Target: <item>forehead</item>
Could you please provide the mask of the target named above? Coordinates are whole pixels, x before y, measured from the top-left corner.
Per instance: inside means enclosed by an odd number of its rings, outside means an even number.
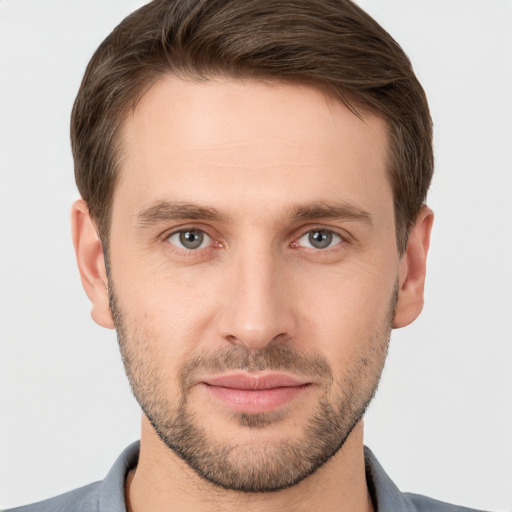
[[[354,200],[367,208],[377,201],[376,195],[385,193],[387,201],[392,197],[387,175],[388,147],[386,124],[379,117],[369,114],[360,119],[341,103],[308,86],[222,79],[201,82],[189,81],[167,76],[155,84],[144,96],[124,124],[121,137],[124,158],[119,182],[114,199],[128,194],[132,203],[140,205],[159,199],[198,201],[207,204],[222,200],[234,210],[238,206],[246,210],[265,201],[273,203],[319,201]]]

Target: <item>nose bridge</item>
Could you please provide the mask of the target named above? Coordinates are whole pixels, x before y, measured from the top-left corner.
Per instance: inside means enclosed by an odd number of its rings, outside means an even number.
[[[267,241],[257,243],[253,243],[239,247],[234,254],[231,268],[233,273],[229,276],[229,289],[227,295],[221,323],[221,335],[233,343],[245,345],[249,349],[261,349],[279,336],[286,338],[292,335],[291,311],[286,303],[283,287],[283,278],[280,259],[272,250],[271,244]]]

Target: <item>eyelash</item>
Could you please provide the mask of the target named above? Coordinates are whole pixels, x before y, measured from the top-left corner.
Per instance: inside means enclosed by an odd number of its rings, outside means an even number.
[[[204,250],[221,248],[224,246],[222,242],[218,241],[205,230],[197,227],[188,227],[173,231],[165,235],[164,240],[173,246],[173,250],[178,251],[182,254],[193,256],[204,252]],[[289,246],[294,249],[304,248],[305,250],[326,253],[335,250],[348,242],[347,237],[333,230],[320,227],[314,227],[302,232]],[[171,241],[172,237],[180,236],[188,232],[196,232],[211,240],[206,246],[202,246],[204,242],[195,248],[180,247],[178,244]],[[321,232],[330,237],[336,242],[333,245],[329,245],[323,248],[307,246],[299,243],[301,239],[316,232]],[[332,239],[329,243],[332,244]]]
[[[167,233],[164,237],[164,241],[171,245],[173,250],[188,256],[195,256],[202,253],[206,250],[210,250],[224,247],[223,246],[222,242],[218,241],[205,230],[197,227],[187,227]],[[201,242],[200,246],[196,248],[191,248],[181,247],[176,243],[171,242],[172,237],[179,236],[191,232],[199,233],[204,237],[210,239],[210,242],[203,246],[204,242]]]
[[[346,239],[340,234],[330,229],[320,228],[313,228],[306,231],[295,241],[289,245],[293,248],[297,248],[301,247],[307,250],[317,251],[322,252],[328,252],[332,250],[336,250],[337,246],[346,242]],[[315,247],[304,245],[304,242],[301,246],[300,240],[306,237],[311,238],[312,233],[322,233],[327,236],[331,238],[328,246],[324,247]]]

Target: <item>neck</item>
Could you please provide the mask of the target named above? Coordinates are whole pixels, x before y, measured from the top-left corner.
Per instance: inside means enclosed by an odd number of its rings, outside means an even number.
[[[292,510],[299,512],[318,509],[318,503],[322,504],[322,511],[327,512],[343,510],[350,510],[354,512],[371,512],[373,508],[366,484],[363,444],[363,425],[361,421],[353,430],[340,451],[323,466],[295,486],[279,491],[268,493],[243,493],[219,488],[201,478],[160,440],[147,419],[143,417],[142,423],[141,446],[138,466],[127,476],[126,487],[127,511],[132,512],[146,512],[157,510],[164,512],[202,512],[222,510],[228,512],[242,509],[247,512]]]

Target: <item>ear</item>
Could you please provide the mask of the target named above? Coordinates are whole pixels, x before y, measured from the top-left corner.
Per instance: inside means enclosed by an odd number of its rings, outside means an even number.
[[[94,221],[91,217],[86,203],[81,199],[73,203],[71,215],[72,237],[82,283],[85,291],[92,304],[91,316],[96,323],[107,328],[114,328],[114,324],[111,316],[108,297],[108,282],[102,245],[97,233]]]
[[[409,234],[406,252],[402,257],[399,266],[398,298],[393,326],[395,328],[400,328],[410,324],[417,318],[423,309],[424,297],[424,288],[426,272],[426,263],[434,214],[428,207],[423,206],[420,211],[417,219]]]

